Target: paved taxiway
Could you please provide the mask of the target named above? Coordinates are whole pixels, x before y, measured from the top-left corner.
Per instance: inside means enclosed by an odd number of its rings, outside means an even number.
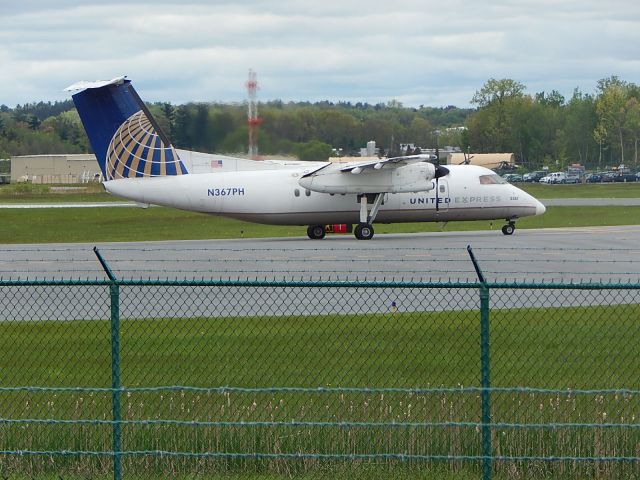
[[[477,277],[465,247],[471,245],[488,281],[553,282],[640,282],[640,226],[517,230],[513,236],[502,236],[497,225],[495,230],[489,231],[378,235],[371,241],[357,241],[351,236],[331,236],[320,242],[302,238],[282,238],[97,244],[99,249],[119,279],[178,279],[284,281],[390,281],[399,282],[448,281],[475,282]],[[265,315],[302,315],[388,311],[394,301],[400,311],[478,308],[478,289],[428,289],[393,287],[378,289],[349,286],[323,287],[307,294],[294,287],[146,287],[121,287],[122,313],[126,318],[158,317]],[[0,276],[4,279],[107,279],[89,244],[59,244],[55,245],[5,245],[0,247]],[[109,318],[108,287],[56,287],[52,290],[2,287],[0,320]],[[548,290],[543,294],[506,289],[492,293],[492,304],[497,307],[638,303],[640,291],[603,291]]]
[[[265,279],[421,281],[450,280],[473,281],[477,278],[466,250],[467,244],[472,246],[488,281],[551,281],[640,281],[640,268],[636,261],[640,236],[640,226],[620,227],[593,227],[558,229],[518,230],[513,237],[505,237],[499,233],[500,222],[496,222],[494,231],[378,235],[370,242],[358,242],[350,235],[329,237],[319,243],[303,238],[285,238],[97,244],[119,278],[170,279]],[[59,245],[26,245],[0,246],[0,278],[95,279],[105,277],[92,251],[93,244],[63,244]],[[545,205],[640,205],[640,199],[601,199],[558,199],[544,200]],[[9,208],[63,208],[76,205],[65,204],[19,205],[0,205]],[[107,205],[132,207],[137,203],[110,203],[78,204],[84,208]]]
[[[413,281],[448,280],[475,281],[477,277],[465,247],[471,245],[488,281],[581,281],[640,281],[640,226],[592,227],[518,230],[512,237],[500,234],[500,224],[496,224],[494,230],[466,232],[449,232],[377,235],[372,241],[358,241],[351,235],[329,236],[321,241],[312,241],[304,237],[288,238],[114,243],[96,244],[118,278],[135,279],[232,279],[377,280]],[[106,278],[92,250],[94,244],[41,244],[37,245],[0,245],[0,274],[1,278],[94,279]]]

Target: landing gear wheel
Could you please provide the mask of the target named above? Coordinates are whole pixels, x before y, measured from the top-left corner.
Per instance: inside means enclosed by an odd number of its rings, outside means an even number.
[[[505,235],[511,235],[514,233],[515,229],[515,225],[514,223],[510,223],[508,224],[503,226],[502,229],[502,233]]]
[[[359,223],[355,228],[354,233],[356,238],[360,240],[367,240],[371,239],[374,235],[374,231],[373,227],[369,224],[365,223]]]
[[[324,226],[318,225],[310,225],[307,230],[307,234],[310,239],[316,240],[323,239],[325,236],[326,232]]]

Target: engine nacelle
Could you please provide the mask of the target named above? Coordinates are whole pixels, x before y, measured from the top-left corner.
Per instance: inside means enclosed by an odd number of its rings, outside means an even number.
[[[366,168],[349,172],[340,171],[339,166],[331,166],[299,180],[301,186],[310,190],[323,193],[344,194],[379,193],[403,193],[427,191],[434,188],[433,180],[436,174],[436,166],[429,162],[419,162],[393,168],[384,168],[378,169]]]
[[[434,188],[432,180],[435,179],[436,169],[434,164],[427,162],[421,162],[419,163],[414,163],[393,169],[393,185],[395,193],[416,192],[430,190]]]

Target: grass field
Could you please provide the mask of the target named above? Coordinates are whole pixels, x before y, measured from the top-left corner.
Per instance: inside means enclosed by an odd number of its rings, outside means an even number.
[[[302,480],[324,480],[328,479],[343,480],[374,480],[381,479],[404,480],[479,480],[479,471],[470,470],[451,472],[450,467],[443,468],[435,464],[427,471],[418,472],[409,468],[403,469],[356,464],[338,468],[333,468],[328,472],[304,473],[294,472],[279,474],[232,473],[208,474],[204,473],[184,474],[173,472],[158,474],[139,475],[126,473],[125,478],[129,480],[165,480],[169,478],[178,478],[184,480],[281,480],[289,478],[294,478]],[[9,480],[113,480],[113,474],[70,475],[42,474],[33,474],[31,475],[12,475]],[[504,479],[510,478],[499,475],[493,478]]]
[[[122,382],[126,387],[174,385],[260,387],[455,387],[480,385],[478,312],[468,311],[396,314],[174,319],[135,319],[122,321]],[[207,452],[401,453],[419,455],[480,455],[480,434],[476,426],[389,427],[409,422],[479,422],[480,415],[479,393],[434,392],[430,393],[254,391],[213,392],[165,391],[124,393],[122,410],[125,420],[171,420],[209,422],[285,422],[279,425],[124,425],[123,449]],[[492,311],[492,381],[494,386],[528,386],[564,390],[568,388],[637,388],[640,368],[638,304],[583,308],[545,308]],[[108,387],[110,383],[109,325],[101,321],[7,322],[0,324],[1,386],[18,385]],[[424,462],[257,459],[204,459],[165,457],[125,457],[125,473],[151,478],[164,472],[212,473],[254,472],[277,478],[293,475],[305,478],[471,478],[479,473],[477,462],[448,461],[434,464]],[[638,423],[638,398],[631,395],[575,395],[564,393],[493,393],[493,421],[511,423]],[[493,429],[496,455],[634,456],[640,441],[637,428],[561,428],[548,429]],[[0,408],[9,418],[110,419],[110,393],[85,392],[5,392],[0,395]],[[110,450],[110,425],[30,425],[4,425],[0,431],[0,449],[55,450]],[[637,472],[638,464],[547,462],[498,462],[496,478],[628,478]],[[0,473],[24,472],[32,478],[56,470],[88,478],[109,472],[110,460],[90,457],[53,459],[29,456],[0,458]],[[364,427],[342,427],[341,422],[386,423]],[[293,420],[323,424],[300,426],[286,425]]]
[[[514,185],[539,199],[564,198],[636,198],[640,197],[640,182],[632,182],[630,183],[608,183],[586,184],[556,185],[548,185],[536,183],[518,183]]]
[[[108,193],[106,193],[102,184],[97,183],[93,183],[74,185],[66,185],[56,186],[25,183],[0,185],[0,203],[52,203],[75,202],[90,202],[123,201],[123,200]]]

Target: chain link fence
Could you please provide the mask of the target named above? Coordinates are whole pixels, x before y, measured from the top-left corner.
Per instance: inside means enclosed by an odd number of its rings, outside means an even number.
[[[0,476],[64,474],[79,476],[211,474],[246,472],[292,475],[305,473],[334,476],[342,472],[371,471],[371,478],[395,472],[423,477],[429,471],[500,478],[631,478],[640,474],[640,284],[486,283],[479,270],[479,281],[451,282],[278,281],[214,280],[192,281],[118,280],[102,258],[109,280],[0,280]]]

